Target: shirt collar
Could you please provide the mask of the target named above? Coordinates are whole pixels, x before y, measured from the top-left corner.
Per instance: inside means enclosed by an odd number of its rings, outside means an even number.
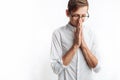
[[[72,31],[73,31],[77,28],[74,26],[73,26],[69,23],[68,22],[67,27]]]

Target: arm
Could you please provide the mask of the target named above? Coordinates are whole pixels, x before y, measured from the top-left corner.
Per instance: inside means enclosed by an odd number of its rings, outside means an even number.
[[[82,43],[80,47],[83,53],[85,59],[87,63],[90,68],[95,68],[98,63],[98,60],[97,59],[92,53],[87,46],[84,40],[82,40]]]
[[[72,46],[62,58],[63,62],[64,65],[68,65],[71,61],[76,52],[79,48],[79,47],[81,44],[82,40],[82,36],[80,35],[82,35],[82,31],[81,28],[77,27],[76,31],[74,33],[74,42]]]
[[[63,63],[66,67],[69,63],[70,63],[72,59],[75,54],[75,53],[79,47],[78,47],[75,45],[73,45],[66,54],[62,57]]]
[[[83,55],[87,63],[90,68],[95,68],[98,63],[98,61],[96,57],[96,56],[93,55],[92,52],[91,52],[86,44],[86,42],[84,41],[82,29],[82,23],[81,20],[79,24],[78,22],[77,29],[80,29],[80,33],[78,34],[80,34],[79,38],[81,38],[81,45],[79,46],[81,49],[83,53]]]
[[[77,43],[74,43],[77,41],[74,41],[73,46],[64,54],[66,55],[62,55],[63,52],[62,52],[61,37],[59,32],[57,31],[55,31],[52,36],[51,51],[51,66],[53,70],[53,72],[57,73],[55,74],[60,74],[64,69],[68,67],[67,65],[70,63],[73,57],[77,50],[78,48],[79,50],[79,46],[75,44]]]

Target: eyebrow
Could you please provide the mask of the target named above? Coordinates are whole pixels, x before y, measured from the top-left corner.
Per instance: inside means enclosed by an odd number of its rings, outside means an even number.
[[[84,14],[75,14],[77,13],[71,15],[86,15],[88,13]]]

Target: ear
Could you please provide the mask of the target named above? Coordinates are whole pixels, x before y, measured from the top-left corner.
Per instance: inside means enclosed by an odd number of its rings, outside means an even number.
[[[69,17],[70,15],[70,14],[67,8],[66,11],[66,16]]]

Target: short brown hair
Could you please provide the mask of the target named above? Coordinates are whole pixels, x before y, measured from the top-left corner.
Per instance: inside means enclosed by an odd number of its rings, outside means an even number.
[[[88,6],[88,1],[86,0],[69,0],[68,5],[68,10],[69,12],[73,11],[74,12],[75,11],[80,7]]]

